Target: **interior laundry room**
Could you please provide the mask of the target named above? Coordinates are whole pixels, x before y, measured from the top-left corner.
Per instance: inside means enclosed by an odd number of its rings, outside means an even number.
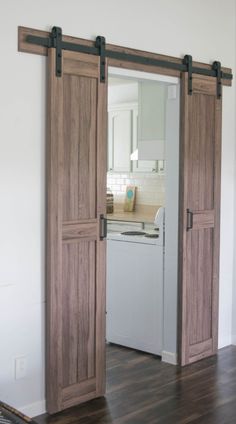
[[[110,67],[108,83],[108,127],[107,172],[107,290],[106,313],[106,335],[107,343],[130,348],[153,354],[167,362],[176,363],[177,346],[175,328],[177,321],[177,297],[178,181],[179,117],[179,79],[138,72],[127,71]],[[174,328],[169,339],[165,335],[165,326]],[[167,307],[172,295],[172,308]],[[170,308],[172,313],[167,313]]]

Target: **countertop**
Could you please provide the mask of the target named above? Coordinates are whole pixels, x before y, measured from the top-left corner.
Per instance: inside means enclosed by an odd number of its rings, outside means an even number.
[[[154,205],[156,206],[148,205],[142,205],[138,206],[137,204],[135,211],[131,212],[124,212],[121,205],[115,205],[114,208],[114,212],[112,213],[107,214],[107,219],[109,220],[120,221],[135,222],[148,223],[153,223],[157,211],[160,207],[160,205]]]

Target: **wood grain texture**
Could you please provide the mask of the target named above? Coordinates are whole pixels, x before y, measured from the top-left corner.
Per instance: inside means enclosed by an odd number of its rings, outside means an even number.
[[[106,335],[106,322],[105,318],[106,312],[106,286],[101,276],[104,276],[106,271],[106,244],[104,241],[98,240],[97,244],[98,246],[96,268],[97,281],[96,306],[96,320],[97,324],[96,331],[96,354],[97,386],[96,384],[97,395],[101,396],[105,394],[106,386],[106,358],[105,345],[104,343]],[[106,197],[107,175],[107,110],[107,101],[108,95],[107,88],[107,84],[99,84],[98,87],[97,123],[97,161],[96,165],[97,179],[97,216],[106,215]],[[106,76],[105,80],[108,81],[108,74],[107,65],[106,63],[105,76]]]
[[[180,326],[179,331],[181,364],[185,365],[207,356],[215,354],[217,350],[218,330],[218,297],[219,275],[219,252],[220,212],[220,183],[221,161],[221,101],[216,96],[216,85],[212,83],[213,78],[206,77],[203,83],[203,77],[193,76],[193,93],[190,97],[187,92],[187,78],[183,75],[182,100],[182,118],[181,155],[182,159],[180,170],[180,217],[179,264],[179,298]],[[187,208],[193,213],[193,226],[191,230],[187,231]]]
[[[51,50],[49,54],[48,63],[48,88],[47,133],[47,151],[46,155],[47,169],[47,238],[46,261],[46,345],[46,399],[49,406],[48,410],[56,411],[60,409],[61,399],[62,369],[61,367],[62,359],[62,321],[61,317],[62,313],[62,281],[61,276],[62,268],[61,266],[62,246],[60,242],[61,238],[61,228],[59,224],[62,220],[62,179],[61,164],[58,159],[62,155],[63,125],[63,109],[61,100],[63,91],[62,79],[56,79],[54,67],[55,61],[55,51]]]
[[[96,379],[94,378],[84,382],[80,384],[79,388],[76,386],[71,385],[67,387],[62,390],[63,394],[63,409],[69,408],[75,404],[76,404],[77,399],[78,395],[79,395],[83,402],[84,402],[91,399],[96,397]]]
[[[55,76],[55,49],[49,49],[49,88],[48,92],[49,106],[49,128],[47,161],[48,165],[47,185],[48,189],[48,207],[47,316],[47,410],[52,413],[104,394],[105,380],[105,297],[105,241],[99,240],[100,213],[106,213],[106,180],[103,173],[106,168],[106,104],[101,96],[106,97],[106,83],[100,89],[99,66],[99,58],[79,54],[67,52],[63,55],[63,71],[61,79]]]
[[[91,240],[95,240],[98,238],[99,234],[99,226],[97,220],[92,220],[92,219],[88,222],[82,222],[80,221],[68,223],[63,222],[62,225],[62,238],[63,242],[67,243],[72,242],[78,242],[80,238],[81,239]]]
[[[186,297],[186,277],[184,271],[186,264],[186,235],[185,231],[187,227],[187,216],[185,208],[186,204],[185,200],[187,195],[187,185],[183,183],[187,177],[187,168],[185,165],[186,149],[186,145],[185,141],[188,135],[188,109],[186,106],[186,97],[188,94],[188,88],[186,82],[186,76],[182,73],[180,89],[180,135],[179,158],[179,222],[178,245],[178,297],[177,320],[177,326],[178,340],[177,342],[178,358],[179,363],[181,363],[183,357],[186,357],[186,331],[183,332],[184,323],[186,322],[186,311],[187,305],[185,301]]]
[[[62,53],[66,53],[64,59],[63,63],[65,72],[68,75],[76,75],[94,78],[96,79],[97,78],[98,68],[98,57],[96,56],[86,54],[77,52],[65,51]]]
[[[195,94],[200,93],[198,94],[202,94],[203,92],[206,94],[212,95],[214,96],[216,92],[216,79],[214,78],[198,75],[197,78],[194,78],[192,83],[192,87]]]
[[[208,210],[210,211],[204,210],[204,212],[197,210],[193,210],[193,228],[196,229],[210,228],[214,228],[215,220],[215,215],[214,210]]]
[[[47,48],[46,48],[28,43],[25,41],[27,35],[33,35],[47,38],[49,36],[49,32],[20,26],[18,28],[18,51],[44,55],[48,55]],[[178,71],[171,69],[135,63],[108,58],[107,62],[109,66],[122,67],[122,68],[140,70],[140,71],[157,73],[165,75],[180,77],[181,75],[180,71]],[[105,49],[109,50],[136,55],[140,55],[144,57],[167,61],[167,62],[171,61],[177,63],[182,63],[182,59],[170,56],[153,53],[130,48],[123,47],[111,44],[107,44]],[[94,41],[63,35],[63,41],[71,42],[92,47],[94,45]],[[211,69],[211,65],[193,61],[193,67],[201,67],[207,69]],[[231,86],[233,81],[225,79],[221,81],[223,85]],[[222,72],[231,72],[231,68],[222,67]]]
[[[63,261],[63,269],[62,273],[63,285],[62,291],[63,305],[62,315],[63,329],[62,333],[63,365],[63,387],[67,387],[95,376],[95,369],[94,358],[96,345],[95,344],[95,311],[96,307],[95,300],[95,294],[96,282],[95,277],[96,247],[94,242],[80,241],[82,242],[71,244],[64,244],[62,253]]]
[[[187,367],[176,367],[162,362],[154,356],[109,344],[107,348],[107,390],[106,397],[97,399],[67,410],[53,416],[45,414],[34,418],[38,424],[111,424],[188,424],[234,424],[236,413],[236,347],[234,346],[219,350],[218,355],[204,359],[198,363],[192,364]]]

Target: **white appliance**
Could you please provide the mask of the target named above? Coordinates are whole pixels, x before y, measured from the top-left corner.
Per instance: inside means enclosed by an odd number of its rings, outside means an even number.
[[[164,235],[165,216],[165,208],[163,207],[161,207],[157,210],[154,221],[154,226],[159,229],[161,229],[161,234]]]
[[[152,236],[141,235],[124,234],[124,231],[146,231],[147,226],[142,229],[139,224],[123,224],[115,223],[108,225],[107,248],[107,330],[106,337],[108,342],[114,343],[151,353],[161,355],[162,349],[163,315],[163,252],[164,230],[164,210],[158,211],[158,220],[155,219],[155,226],[148,227],[148,235]],[[159,231],[154,229],[158,225]]]

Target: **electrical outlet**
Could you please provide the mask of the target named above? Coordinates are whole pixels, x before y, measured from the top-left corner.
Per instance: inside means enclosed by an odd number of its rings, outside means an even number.
[[[16,380],[24,378],[26,376],[27,358],[24,356],[16,358],[15,359],[15,378]]]

